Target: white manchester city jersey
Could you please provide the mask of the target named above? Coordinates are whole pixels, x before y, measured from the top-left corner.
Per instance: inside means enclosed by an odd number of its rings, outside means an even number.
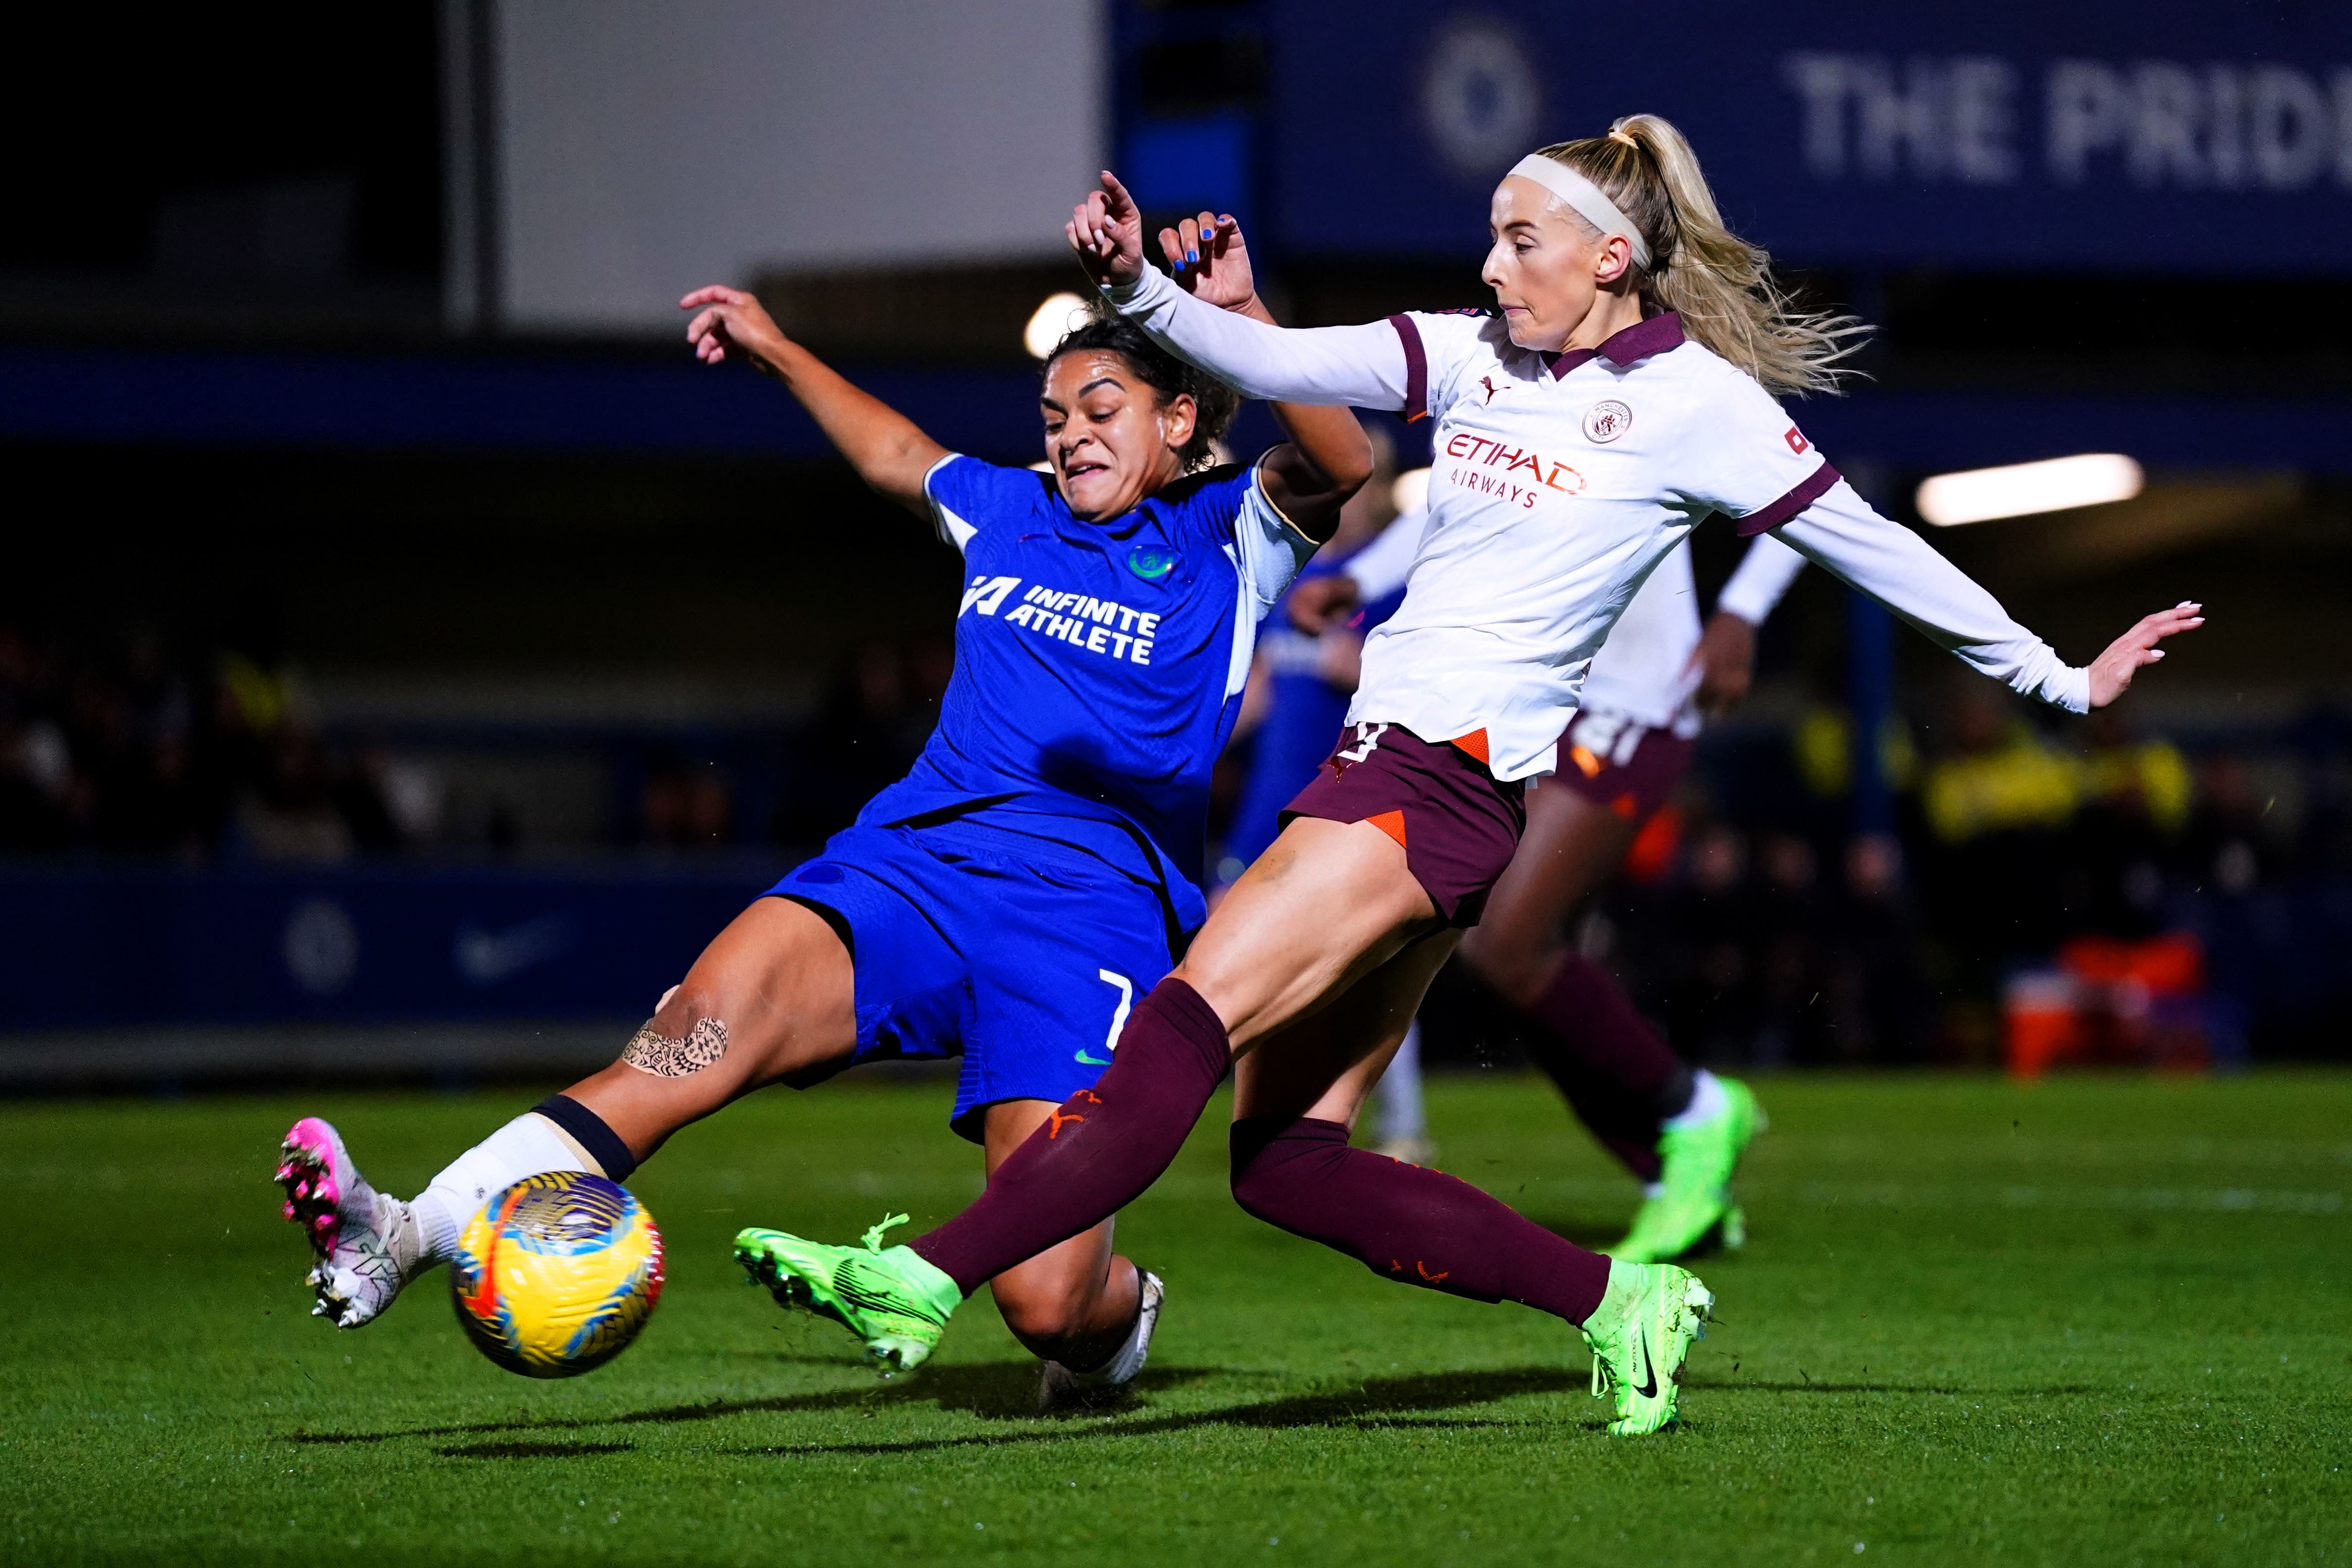
[[[1368,638],[1350,721],[1400,723],[1426,741],[1459,742],[1506,781],[1549,773],[1595,654],[1652,572],[1713,511],[1730,515],[1748,535],[1776,529],[1792,549],[1885,603],[1927,635],[2018,689],[2079,711],[2087,706],[2087,682],[1916,535],[1871,510],[1755,380],[1685,336],[1674,314],[1649,318],[1591,349],[1550,355],[1513,346],[1503,321],[1484,313],[1411,313],[1357,327],[1277,330],[1201,302],[1150,267],[1133,287],[1109,292],[1113,304],[1172,349],[1258,398],[1391,409],[1435,420],[1428,516],[1402,609]]]
[[[1434,421],[1428,524],[1402,609],[1368,639],[1351,721],[1376,717],[1434,740],[1476,737],[1496,777],[1509,779],[1551,771],[1554,742],[1577,709],[1592,659],[1646,581],[1708,514],[1720,510],[1771,527],[1812,501],[1839,477],[1753,380],[1683,336],[1677,318],[1660,315],[1616,335],[1598,350],[1550,356],[1513,347],[1501,320],[1484,314],[1411,314],[1391,319],[1407,358],[1406,415],[1425,411]]]

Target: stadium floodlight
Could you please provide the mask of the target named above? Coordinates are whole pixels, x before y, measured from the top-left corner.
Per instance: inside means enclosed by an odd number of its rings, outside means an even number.
[[[1076,318],[1087,310],[1087,302],[1075,293],[1061,291],[1050,295],[1037,306],[1024,329],[1023,341],[1026,351],[1034,357],[1042,360],[1047,357],[1065,334],[1079,323]]]
[[[2035,462],[1937,475],[1922,481],[1915,496],[1920,518],[1933,526],[1953,526],[2016,516],[2042,513],[2129,500],[2140,493],[2144,484],[2143,468],[2131,458],[2119,454],[2086,454]]]
[[[1391,496],[1391,504],[1399,515],[1406,515],[1425,510],[1432,470],[1424,468],[1400,473],[1392,482]]]

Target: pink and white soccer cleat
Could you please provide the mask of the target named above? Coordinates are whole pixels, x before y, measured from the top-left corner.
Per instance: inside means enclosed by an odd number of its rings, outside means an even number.
[[[275,1177],[286,1193],[283,1215],[301,1227],[318,1260],[306,1279],[317,1295],[312,1315],[326,1317],[342,1329],[358,1328],[379,1315],[399,1292],[422,1249],[417,1226],[405,1204],[375,1191],[358,1172],[335,1128],[320,1118],[305,1117],[288,1130]]]

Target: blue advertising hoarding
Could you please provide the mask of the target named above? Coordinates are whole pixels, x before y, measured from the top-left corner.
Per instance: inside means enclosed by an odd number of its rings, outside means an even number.
[[[2158,270],[2231,274],[2352,270],[2352,5],[2309,0],[2042,4],[2015,0],[1939,6],[1804,0],[1776,5],[1663,0],[1627,11],[1554,5],[1430,5],[1423,0],[1271,0],[1265,12],[1271,67],[1265,166],[1279,240],[1292,255],[1446,255],[1484,248],[1488,192],[1511,162],[1542,143],[1601,133],[1616,115],[1662,113],[1688,133],[1735,229],[1793,262],[1863,266],[1923,264],[2002,268]]]

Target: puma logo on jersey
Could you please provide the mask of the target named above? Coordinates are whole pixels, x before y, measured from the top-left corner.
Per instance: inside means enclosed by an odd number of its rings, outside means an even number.
[[[1496,386],[1490,376],[1482,375],[1479,380],[1486,392],[1485,403],[1490,405],[1501,389]]]

